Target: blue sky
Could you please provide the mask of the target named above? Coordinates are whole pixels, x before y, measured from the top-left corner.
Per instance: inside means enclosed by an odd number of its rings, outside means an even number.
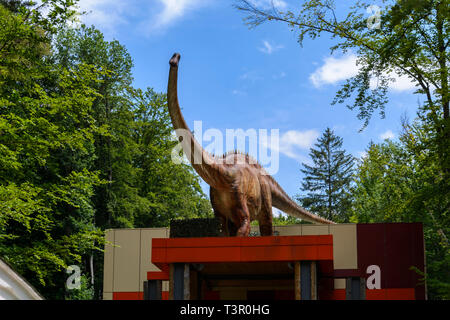
[[[128,49],[134,61],[135,87],[151,87],[160,92],[166,91],[169,66],[168,61],[174,52],[181,52],[179,72],[179,99],[188,125],[193,129],[194,121],[202,120],[203,131],[213,127],[223,132],[227,129],[279,129],[280,138],[279,171],[273,175],[289,195],[298,194],[302,176],[300,171],[301,163],[307,161],[309,149],[327,127],[334,129],[335,133],[344,139],[344,148],[356,157],[360,157],[371,141],[380,142],[387,138],[396,139],[400,130],[400,119],[403,114],[414,119],[418,103],[408,79],[400,78],[392,86],[385,120],[374,114],[368,127],[360,133],[363,123],[356,117],[357,111],[350,111],[343,105],[330,106],[332,99],[344,80],[356,73],[355,56],[351,53],[344,55],[337,53],[330,57],[329,47],[334,43],[327,37],[305,41],[302,48],[297,42],[297,34],[281,23],[266,23],[254,29],[249,29],[243,22],[244,15],[232,7],[232,0],[80,0],[81,9],[91,12],[81,20],[89,25],[93,24],[104,33],[107,40],[116,39]],[[291,4],[299,2],[276,0],[281,8],[295,9]],[[253,0],[260,5],[266,5],[270,0]],[[208,187],[203,182],[203,186],[206,192]]]

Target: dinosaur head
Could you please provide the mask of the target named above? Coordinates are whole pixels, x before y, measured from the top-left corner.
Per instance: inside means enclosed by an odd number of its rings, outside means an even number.
[[[174,53],[172,57],[169,62],[169,64],[173,67],[178,67],[178,65],[180,58],[181,57],[179,53]]]

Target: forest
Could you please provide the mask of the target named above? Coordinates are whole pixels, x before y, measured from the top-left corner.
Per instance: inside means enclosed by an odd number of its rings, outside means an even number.
[[[107,41],[102,32],[94,26],[71,24],[79,15],[74,0],[50,0],[44,1],[0,0],[0,257],[13,267],[47,299],[85,300],[102,299],[104,233],[111,228],[167,227],[172,219],[214,217],[208,197],[201,188],[201,179],[188,163],[172,163],[171,154],[176,142],[167,108],[166,93],[133,86],[133,58],[118,40]],[[359,110],[358,118],[368,124],[374,111],[382,112],[387,103],[386,87],[370,90],[369,75],[396,65],[418,81],[417,94],[426,97],[415,119],[401,122],[402,132],[398,139],[368,144],[364,158],[356,159],[343,149],[341,138],[328,127],[310,151],[311,164],[304,163],[292,171],[305,176],[294,198],[304,207],[326,218],[345,223],[390,222],[423,222],[426,253],[426,271],[417,270],[427,284],[429,299],[450,299],[450,256],[448,239],[450,231],[450,189],[449,42],[450,1],[427,0],[415,7],[411,1],[399,1],[404,5],[392,6],[384,37],[362,30],[355,14],[344,21],[330,20],[322,1],[307,1],[298,16],[292,12],[276,13],[256,9],[250,1],[236,1],[237,10],[248,14],[246,21],[255,27],[266,22],[286,23],[300,30],[300,42],[306,37],[317,38],[322,31],[331,33],[343,40],[333,49],[358,47],[366,65],[356,77],[350,80],[336,93],[335,104],[343,103],[356,96],[347,107]],[[82,285],[80,290],[69,290],[65,287],[67,266],[80,264],[82,271]],[[274,217],[274,224],[304,223],[296,219],[280,215]],[[402,19],[413,11],[428,17],[426,22]]]

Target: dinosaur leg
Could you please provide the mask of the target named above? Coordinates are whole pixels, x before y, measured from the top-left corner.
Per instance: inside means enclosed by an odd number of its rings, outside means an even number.
[[[234,221],[238,228],[236,235],[237,236],[248,236],[250,232],[250,216],[249,211],[247,207],[247,203],[244,197],[243,196],[239,196],[238,202],[238,206],[236,208],[236,213]]]
[[[260,232],[261,236],[269,236],[273,235],[272,222],[273,215],[272,214],[272,206],[270,188],[268,185],[263,184],[261,187],[262,204],[261,209],[257,218],[258,220]]]
[[[222,229],[220,234],[224,237],[226,237],[230,236],[230,234],[228,226],[228,220],[225,215],[221,213],[219,209],[219,205],[217,204],[216,195],[217,191],[213,188],[209,188],[209,197],[211,201],[211,205],[213,209],[214,213],[214,216],[218,219]]]
[[[227,237],[225,236],[230,236],[229,223],[227,222],[229,222],[224,215],[220,214],[217,210],[214,209],[214,213],[216,218],[218,218],[219,222],[221,225],[222,230],[221,231],[221,235]]]
[[[272,210],[269,211],[261,211],[260,215],[258,219],[259,227],[261,236],[269,236],[273,235],[272,220]]]
[[[237,234],[239,223],[240,222],[235,219],[235,221],[234,221],[219,212],[217,209],[213,208],[215,216],[219,221],[221,225],[222,230],[221,231],[221,236],[226,236],[224,237],[232,236],[236,236]]]

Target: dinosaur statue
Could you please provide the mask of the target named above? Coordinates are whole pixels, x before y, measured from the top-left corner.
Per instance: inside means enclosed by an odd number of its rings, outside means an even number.
[[[180,109],[177,91],[178,66],[181,54],[175,53],[169,61],[170,65],[167,96],[169,111],[174,129],[186,155],[195,170],[199,175],[210,187],[210,199],[215,215],[225,227],[224,234],[231,236],[248,236],[250,231],[250,221],[258,220],[261,236],[272,235],[272,205],[288,214],[311,222],[323,224],[333,224],[333,222],[313,214],[296,204],[279,185],[272,176],[267,173],[264,168],[248,155],[237,152],[231,152],[219,157],[211,155],[201,147],[194,137],[186,123]]]

